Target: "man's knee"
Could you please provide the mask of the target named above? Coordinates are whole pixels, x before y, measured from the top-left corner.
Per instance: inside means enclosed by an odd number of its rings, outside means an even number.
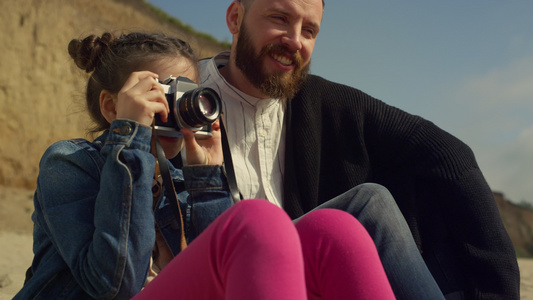
[[[320,206],[322,208],[335,208],[343,210],[351,214],[357,218],[363,213],[383,213],[383,210],[392,211],[397,214],[398,210],[395,200],[387,188],[381,185],[374,183],[365,183],[356,186],[344,193],[334,198]]]

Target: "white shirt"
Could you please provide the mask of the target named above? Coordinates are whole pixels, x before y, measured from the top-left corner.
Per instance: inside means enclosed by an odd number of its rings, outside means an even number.
[[[229,59],[229,52],[222,52],[213,58],[200,61],[199,65],[201,86],[213,88],[222,99],[223,118],[226,129],[238,187],[244,199],[258,198],[266,199],[282,208],[282,198],[285,150],[284,141],[285,136],[284,117],[286,107],[283,99],[261,99],[249,96],[228,83],[221,75],[218,70],[218,66],[226,65]]]

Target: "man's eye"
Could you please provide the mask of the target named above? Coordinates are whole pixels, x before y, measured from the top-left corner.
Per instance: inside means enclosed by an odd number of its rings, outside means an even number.
[[[316,35],[314,30],[312,29],[303,29],[302,31],[305,36],[309,38],[314,38]]]
[[[281,22],[285,22],[286,18],[284,16],[277,15],[270,17],[276,21]]]

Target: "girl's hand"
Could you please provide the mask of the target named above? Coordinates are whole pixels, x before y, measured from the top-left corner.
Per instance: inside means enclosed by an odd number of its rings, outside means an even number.
[[[118,93],[117,102],[115,106],[117,118],[122,118],[132,120],[151,127],[155,114],[160,114],[161,120],[166,123],[169,111],[169,107],[164,92],[163,88],[157,81],[158,75],[149,71],[143,71],[139,72],[133,72],[129,77],[121,89]]]
[[[221,141],[221,136],[219,119],[212,124],[212,136],[206,139],[196,140],[193,132],[189,129],[180,129],[184,137],[187,157],[187,164],[192,165],[198,164],[211,165],[221,165],[223,162],[223,155]]]

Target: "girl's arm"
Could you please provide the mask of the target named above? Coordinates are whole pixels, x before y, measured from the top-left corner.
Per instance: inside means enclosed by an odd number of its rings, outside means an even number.
[[[49,148],[41,161],[37,195],[52,242],[66,263],[77,282],[90,296],[97,298],[110,298],[114,297],[129,298],[136,294],[143,287],[155,238],[151,188],[155,160],[150,151],[151,129],[134,122],[125,120],[116,120],[112,124],[100,156],[94,148],[85,147],[69,142],[60,142]]]

